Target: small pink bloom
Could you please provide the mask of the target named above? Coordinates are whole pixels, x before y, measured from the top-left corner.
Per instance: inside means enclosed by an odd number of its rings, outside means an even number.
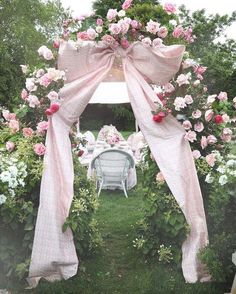
[[[29,95],[27,99],[28,103],[29,101],[29,105],[31,108],[35,108],[35,107],[40,105],[40,102],[37,96],[33,95]]]
[[[230,142],[232,138],[232,133],[233,133],[231,129],[227,128],[224,128],[221,134],[221,139],[225,142]]]
[[[139,22],[136,20],[132,20],[131,22],[131,26],[133,29],[137,29],[139,26]]]
[[[37,128],[38,133],[43,134],[44,134],[47,129],[48,129],[49,123],[50,122],[44,121],[40,122],[39,122],[36,128]]]
[[[182,26],[180,25],[179,25],[176,27],[175,28],[172,34],[174,38],[178,38],[182,36],[183,36],[184,30]]]
[[[123,4],[122,3],[122,8],[123,10],[127,10],[131,5],[133,0],[125,0]]]
[[[201,148],[204,149],[208,146],[208,142],[206,136],[202,136],[200,144],[201,144]]]
[[[10,141],[6,142],[6,148],[8,152],[9,150],[9,152],[13,151],[13,150],[15,147],[15,143],[14,143]]]
[[[230,118],[227,114],[223,114],[222,117],[224,123],[226,123],[230,122]]]
[[[163,172],[158,172],[160,173],[157,173],[156,177],[156,181],[160,183],[164,183],[165,181],[165,179],[162,173]]]
[[[23,136],[26,137],[32,137],[33,133],[33,132],[32,128],[23,128],[22,132],[23,130]]]
[[[102,26],[103,24],[103,20],[100,18],[99,17],[96,21],[97,26]]]
[[[45,114],[48,116],[51,116],[53,114],[50,108],[49,108],[45,110]]]
[[[87,40],[89,39],[87,32],[83,31],[85,32],[78,32],[77,35],[77,39],[84,40],[82,41]]]
[[[114,23],[109,26],[109,31],[110,31],[112,35],[118,35],[121,31],[121,29],[119,25],[120,24]]]
[[[142,43],[144,46],[145,47],[150,47],[152,43],[151,39],[148,37],[142,39]]]
[[[212,153],[210,154],[209,154],[206,156],[206,160],[209,166],[210,165],[212,168],[215,164],[216,158],[216,154]]]
[[[104,35],[102,38],[102,40],[105,44],[109,46],[114,45],[118,44],[117,43],[117,42],[112,36],[108,35]]]
[[[176,5],[171,3],[165,3],[164,6],[164,10],[165,10],[167,14],[175,14],[177,11]]]
[[[214,121],[216,124],[220,124],[224,122],[223,119],[224,118],[220,115],[215,115],[214,120]]]
[[[192,125],[190,121],[188,120],[183,121],[183,124],[182,124],[185,129],[186,130],[190,130],[192,127]]]
[[[89,40],[93,40],[97,37],[97,33],[93,28],[89,28],[87,31],[87,33]]]
[[[196,61],[195,61],[192,59],[186,58],[188,59],[184,60],[182,64],[184,69],[186,69],[190,67],[194,67],[196,65]]]
[[[46,87],[46,88],[50,85],[52,81],[49,77],[48,74],[44,74],[39,80],[39,84],[42,86]]]
[[[122,39],[121,41],[121,45],[123,49],[127,49],[130,45],[129,41],[126,39]]]
[[[189,75],[181,74],[177,77],[176,83],[177,82],[179,86],[186,85],[184,84],[189,84]]]
[[[109,22],[110,20],[110,22],[116,18],[117,14],[118,14],[117,9],[109,9],[107,13],[107,18]]]
[[[149,32],[153,34],[157,34],[158,30],[159,30],[160,24],[157,22],[155,22],[151,20],[147,23],[146,29],[148,33]]]
[[[58,100],[59,97],[57,92],[53,91],[50,91],[52,92],[48,92],[50,93],[46,96],[50,99],[49,100],[53,101]]]
[[[201,154],[199,150],[195,150],[192,152],[194,159],[199,159],[201,156]]]
[[[163,26],[159,28],[158,32],[158,36],[161,38],[165,38],[168,34],[168,29],[165,27]]]
[[[193,99],[191,95],[185,95],[184,99],[186,104],[188,104],[189,105],[193,103]]]
[[[35,143],[33,150],[34,148],[34,152],[38,155],[41,156],[45,154],[46,148],[44,144],[42,143],[37,143],[36,145]]]
[[[219,100],[224,101],[228,100],[228,97],[226,92],[220,92],[218,96],[217,97]]]
[[[218,96],[214,94],[215,95],[212,95],[208,96],[207,100],[207,104],[211,104],[216,100],[214,99]]]
[[[199,65],[194,67],[194,71],[197,75],[200,74],[201,75],[206,71],[207,67],[201,66]]]
[[[207,122],[211,121],[214,115],[214,111],[212,109],[208,109],[205,113],[205,119]]]
[[[35,84],[35,79],[33,78],[26,78],[26,80],[25,85],[27,90],[31,92],[31,91],[35,91],[37,90],[37,86]]]
[[[185,102],[185,99],[182,97],[176,97],[174,101],[175,110],[180,111],[180,109],[185,108],[187,106]]]
[[[202,112],[201,111],[197,109],[198,110],[193,111],[192,113],[192,117],[196,119],[200,118],[202,114]]]
[[[184,138],[189,141],[193,143],[196,139],[197,141],[196,137],[196,133],[193,131],[188,131],[185,135],[185,137]]]
[[[12,132],[15,133],[19,131],[19,121],[18,121],[14,119],[13,119],[11,120],[10,120],[8,125]]]
[[[159,38],[155,38],[152,42],[152,46],[156,48],[157,47],[163,46],[163,40]]]
[[[44,57],[44,59],[49,60],[53,59],[54,58],[53,55],[52,51],[48,48],[45,46],[41,46],[38,50],[39,55]]]
[[[8,110],[3,110],[2,113],[2,115],[6,121],[15,120],[16,120],[16,114],[8,112],[10,111]]]
[[[208,144],[212,144],[211,145],[216,143],[217,142],[217,138],[213,135],[209,135],[207,138],[207,140]]]
[[[194,130],[197,132],[202,132],[204,128],[204,126],[202,122],[198,122],[194,124]]]
[[[167,93],[171,93],[175,90],[174,86],[170,83],[168,83],[164,85],[164,91]]]

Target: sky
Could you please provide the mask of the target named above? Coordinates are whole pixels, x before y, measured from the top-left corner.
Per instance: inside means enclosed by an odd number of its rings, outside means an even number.
[[[161,3],[169,2],[174,3],[178,6],[185,4],[186,8],[192,11],[205,8],[208,14],[213,14],[217,13],[221,15],[224,14],[230,14],[234,11],[236,11],[236,0],[174,0],[170,0],[166,1],[160,0]],[[62,4],[66,8],[70,7],[73,12],[74,17],[79,15],[88,13],[92,11],[92,4],[93,0],[61,0]],[[236,21],[227,31],[227,35],[228,37],[236,39]]]

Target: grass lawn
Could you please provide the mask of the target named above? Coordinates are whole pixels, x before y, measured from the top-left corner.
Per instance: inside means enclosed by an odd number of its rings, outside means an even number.
[[[103,294],[134,293],[177,294],[222,294],[228,291],[226,284],[208,283],[186,284],[182,276],[181,269],[176,267],[166,266],[158,263],[156,259],[152,260],[148,260],[143,256],[138,254],[132,246],[132,241],[135,237],[135,232],[134,225],[142,216],[142,197],[141,193],[134,190],[129,192],[129,197],[127,200],[121,192],[111,192],[105,191],[100,194],[100,206],[95,217],[99,222],[104,242],[103,248],[95,255],[80,261],[80,270],[77,276],[69,280],[55,283],[40,282],[39,286],[34,290],[16,290],[11,293],[38,293],[58,294],[62,293],[69,294]]]

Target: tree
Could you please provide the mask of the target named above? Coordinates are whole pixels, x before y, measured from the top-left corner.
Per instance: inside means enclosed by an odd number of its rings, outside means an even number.
[[[224,44],[218,40],[224,36],[224,30],[228,27],[236,20],[236,12],[233,12],[231,16],[225,15],[221,16],[217,14],[213,15],[207,16],[204,9],[202,10],[196,11],[191,15],[189,9],[188,11],[183,5],[181,8],[181,17],[184,23],[193,27],[194,33],[197,37],[194,43],[190,44],[187,49],[192,57],[201,61],[201,63],[208,67],[208,69],[205,75],[206,81],[211,93],[216,93],[223,90],[229,93],[233,97],[235,96],[236,92],[235,59],[236,61],[236,44],[235,40],[224,39]]]
[[[10,108],[17,104],[19,93],[23,85],[23,80],[20,65],[28,63],[35,65],[38,61],[37,49],[44,44],[49,44],[56,35],[58,35],[61,30],[61,24],[64,16],[67,12],[63,10],[60,1],[56,0],[45,2],[38,0],[0,0],[0,37],[1,41],[0,48],[0,104]]]
[[[125,0],[96,0],[93,4],[93,8],[96,14],[104,18],[106,17],[107,13],[107,12],[110,8],[117,9],[122,9],[122,5],[124,1]],[[160,2],[157,0],[134,0],[132,6],[134,6],[138,4],[149,4],[156,5]]]

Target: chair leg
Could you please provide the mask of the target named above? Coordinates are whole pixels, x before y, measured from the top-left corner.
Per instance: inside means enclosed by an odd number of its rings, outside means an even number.
[[[126,190],[124,181],[122,181],[122,185],[124,193],[126,198],[128,198],[128,196]]]
[[[103,184],[103,179],[100,183],[99,181],[100,187],[99,185],[98,198],[99,196],[100,195]]]

